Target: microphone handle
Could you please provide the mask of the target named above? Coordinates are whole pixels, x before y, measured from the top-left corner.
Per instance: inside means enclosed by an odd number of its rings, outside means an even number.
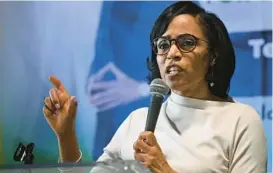
[[[158,94],[153,94],[150,101],[150,106],[149,108],[147,117],[146,122],[145,131],[149,131],[154,132],[156,125],[160,110],[164,97]]]

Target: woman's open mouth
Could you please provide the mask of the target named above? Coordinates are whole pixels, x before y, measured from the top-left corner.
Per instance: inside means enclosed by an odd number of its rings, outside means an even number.
[[[174,76],[180,73],[181,71],[182,73],[182,70],[179,66],[175,65],[170,65],[172,66],[168,66],[166,69],[166,74],[169,76]]]

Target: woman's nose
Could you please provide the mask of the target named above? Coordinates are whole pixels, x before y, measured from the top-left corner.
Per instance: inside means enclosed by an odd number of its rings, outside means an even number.
[[[181,51],[179,49],[176,44],[171,44],[170,50],[169,51],[167,55],[167,58],[170,59],[180,60],[182,55],[181,56]]]

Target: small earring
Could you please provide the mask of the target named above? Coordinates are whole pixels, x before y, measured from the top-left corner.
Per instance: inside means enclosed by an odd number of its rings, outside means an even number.
[[[209,86],[210,84],[210,87],[212,87],[214,86],[214,82],[210,82]]]

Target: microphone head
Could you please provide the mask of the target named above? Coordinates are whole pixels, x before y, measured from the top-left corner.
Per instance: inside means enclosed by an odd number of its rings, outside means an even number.
[[[159,95],[163,97],[168,94],[169,90],[169,88],[165,82],[161,79],[159,78],[157,78],[153,80],[150,84],[150,91],[152,95],[154,94]]]

